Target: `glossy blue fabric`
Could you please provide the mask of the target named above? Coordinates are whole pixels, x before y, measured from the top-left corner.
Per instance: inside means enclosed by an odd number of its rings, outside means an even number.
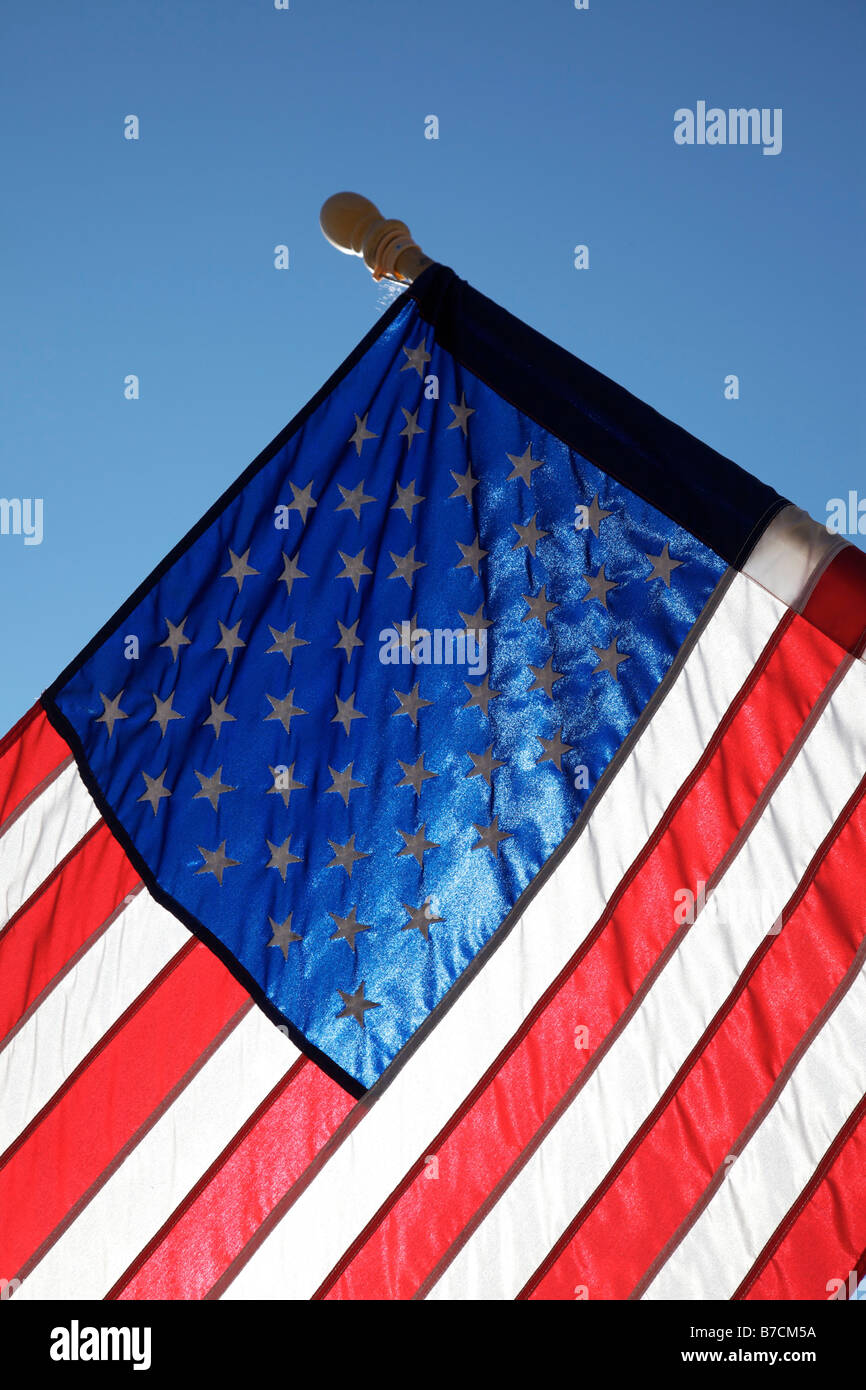
[[[717,554],[510,405],[440,348],[412,298],[407,296],[360,358],[265,464],[161,573],[53,694],[97,794],[162,893],[191,925],[200,924],[281,1016],[360,1087],[372,1085],[495,932],[571,827],[588,796],[662,679],[727,566]],[[383,664],[381,632],[410,619],[420,628],[458,630],[482,605],[488,640],[489,713],[470,701],[470,688],[484,681],[459,664],[438,664]],[[594,529],[575,530],[575,509],[596,499],[608,515]],[[586,580],[602,566],[617,588],[588,602]],[[613,640],[627,657],[614,676],[594,669]],[[270,705],[290,692],[300,710],[286,731]],[[647,578],[664,546],[679,563],[666,581]],[[420,789],[397,785],[422,754],[430,777]],[[278,511],[293,500],[292,484],[312,487],[313,510]],[[196,792],[219,767],[224,786],[217,808]],[[489,746],[502,766],[486,778],[466,775]],[[271,770],[283,766],[300,785],[283,804]],[[355,517],[340,493],[362,482],[370,500]],[[222,842],[232,863],[219,879],[202,867]],[[328,787],[350,763],[357,786],[345,801]],[[346,732],[336,721],[336,694],[363,714]],[[554,607],[543,625],[526,604],[543,586]],[[421,863],[401,849],[422,824],[429,843]],[[146,774],[172,792],[156,807],[142,800]],[[475,846],[483,828],[495,823],[504,835],[496,853]],[[552,656],[557,679],[550,694],[529,685]],[[352,836],[360,857],[350,875],[333,859]],[[423,701],[416,720],[396,712],[417,681]],[[535,462],[530,484],[509,476],[529,445]],[[357,587],[340,571],[361,550],[368,569]],[[214,697],[235,717],[219,731],[206,724]],[[353,912],[367,929],[350,943],[334,931]],[[423,500],[407,512],[395,507],[396,487],[410,485]],[[413,546],[416,563],[412,588],[392,571]],[[294,623],[298,639],[290,661],[271,646]],[[289,836],[292,856],[283,879],[266,842],[281,847]],[[484,552],[478,577],[461,559],[477,534]],[[534,518],[542,535],[533,556],[516,529]],[[570,750],[560,760],[538,761],[558,730]],[[109,738],[102,708],[120,692],[122,713]],[[161,736],[154,699],[172,696],[174,713]],[[166,626],[185,620],[185,638],[173,661]],[[451,496],[470,463],[478,482],[470,497]],[[338,620],[365,644],[351,652],[338,648]],[[245,642],[227,661],[219,621]],[[283,584],[283,555],[294,556],[305,577]],[[258,573],[228,578],[231,550]],[[363,982],[364,1022],[344,1009]],[[420,375],[406,353],[423,343],[430,356]],[[289,914],[296,941],[270,944]],[[427,903],[429,931],[403,928]],[[454,410],[464,396],[471,413],[464,434]],[[409,443],[403,409],[417,413],[418,432]],[[358,416],[373,436],[353,444]]]

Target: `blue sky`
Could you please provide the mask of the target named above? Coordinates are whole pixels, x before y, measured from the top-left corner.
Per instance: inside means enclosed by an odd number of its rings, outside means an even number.
[[[408,223],[425,250],[502,304],[824,520],[829,497],[866,492],[863,447],[861,59],[866,19],[856,0],[731,0],[728,4],[595,0],[582,12],[570,0],[295,1],[283,12],[269,0],[59,3],[7,0],[0,23],[6,70],[0,100],[4,177],[0,351],[0,496],[44,498],[43,544],[0,534],[0,580],[4,596],[0,724],[17,719],[163,555],[321,384],[380,313],[386,299],[359,262],[332,251],[318,231],[318,208],[330,192],[353,187]],[[783,149],[773,158],[756,147],[681,147],[673,141],[675,109],[711,105],[783,108]],[[575,244],[590,246],[590,269],[573,269]],[[274,270],[274,246],[290,246],[290,270]],[[124,377],[140,376],[140,400],[124,400]],[[726,374],[740,376],[740,400],[723,398]],[[124,117],[140,117],[140,140],[123,139]],[[426,115],[439,116],[439,141],[423,138]]]

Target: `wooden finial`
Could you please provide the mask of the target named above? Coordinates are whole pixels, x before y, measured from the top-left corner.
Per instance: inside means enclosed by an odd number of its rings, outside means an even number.
[[[327,240],[343,253],[362,256],[376,281],[387,276],[410,283],[432,262],[415,243],[405,223],[397,220],[385,220],[372,202],[361,195],[349,192],[340,192],[327,199],[320,212],[320,225]]]

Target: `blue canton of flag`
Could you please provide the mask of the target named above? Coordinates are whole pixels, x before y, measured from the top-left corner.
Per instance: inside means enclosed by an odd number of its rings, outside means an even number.
[[[520,910],[540,871],[554,860],[726,571],[728,560],[509,400],[444,346],[422,291],[452,273],[435,266],[388,313],[324,389],[210,511],[54,686],[50,696],[95,798],[153,893],[213,948],[293,1038],[356,1094],[372,1086]]]

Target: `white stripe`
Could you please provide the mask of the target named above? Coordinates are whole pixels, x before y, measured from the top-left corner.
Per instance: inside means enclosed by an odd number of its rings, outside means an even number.
[[[854,662],[747,840],[705,908],[589,1081],[445,1272],[429,1296],[434,1299],[505,1299],[515,1297],[645,1120],[709,1024],[796,887],[815,852],[857,785],[866,761],[866,724],[861,716],[866,698],[866,669]]]
[[[785,610],[760,587],[737,575],[694,647],[668,695],[615,776],[580,838],[528,907],[523,917],[310,1185],[249,1260],[224,1295],[229,1298],[307,1298],[463,1100],[592,927],[623,873],[640,851],[677,790],[696,762]]]
[[[0,927],[6,923],[99,818],[98,810],[73,763],[51,783],[0,837]]]
[[[798,1064],[776,1102],[740,1156],[730,1166],[725,1181],[643,1296],[648,1299],[730,1299],[761,1251],[804,1187],[866,1090],[866,973],[864,969]]]
[[[7,1148],[136,997],[190,939],[189,931],[143,890],[133,897],[107,930],[49,994],[0,1055],[0,1092],[4,1100],[0,1114],[0,1154]]]
[[[752,551],[743,571],[796,611],[802,612],[815,580],[847,542],[838,536],[832,535],[800,508],[790,504],[776,515]]]
[[[297,1049],[254,1007],[212,1056],[18,1288],[14,1300],[71,1299],[102,1299],[298,1057]]]

